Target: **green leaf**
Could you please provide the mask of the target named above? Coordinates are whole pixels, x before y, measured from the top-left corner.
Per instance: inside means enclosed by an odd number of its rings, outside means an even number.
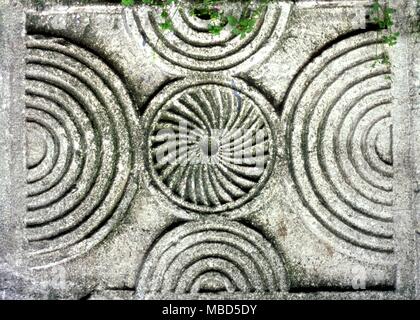
[[[134,5],[134,2],[136,1],[132,0],[122,0],[122,5],[126,6],[130,6]]]
[[[160,28],[163,30],[173,30],[173,26],[171,21],[169,20],[165,20],[164,22],[159,24]]]
[[[381,6],[378,1],[374,1],[376,2],[372,4],[372,6],[371,10],[374,12],[379,12],[381,8]]]
[[[229,25],[233,27],[237,25],[238,23],[238,19],[233,16],[229,15],[231,16],[227,16],[227,20]]]
[[[395,11],[395,9],[388,7],[384,9],[384,14],[387,15],[392,15]]]
[[[209,24],[208,29],[211,34],[216,35],[220,35],[221,31],[222,31],[223,27],[218,25]]]
[[[212,20],[215,20],[219,18],[220,17],[220,13],[216,10],[212,10],[210,13],[210,16]]]

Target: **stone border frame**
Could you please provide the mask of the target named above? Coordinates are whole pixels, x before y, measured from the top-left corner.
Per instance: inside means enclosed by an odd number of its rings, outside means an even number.
[[[395,217],[396,254],[398,258],[397,287],[395,292],[378,292],[344,293],[330,292],[274,294],[271,298],[278,299],[338,299],[407,299],[420,298],[420,144],[417,138],[420,132],[420,98],[418,94],[420,77],[420,71],[418,70],[420,45],[404,26],[405,14],[414,10],[399,1],[393,0],[394,5],[400,8],[401,15],[396,18],[402,32],[401,40],[391,51],[391,58],[395,65],[393,71],[395,79],[393,88],[396,108],[393,116],[406,126],[396,131],[395,142],[395,152],[401,155],[396,162],[396,195],[397,203],[394,209]],[[25,173],[24,157],[25,143],[24,131],[19,129],[16,123],[24,124],[24,68],[25,48],[23,38],[25,31],[25,15],[23,7],[16,1],[11,0],[0,3],[0,64],[1,68],[0,87],[0,129],[0,212],[2,224],[0,226],[0,240],[1,266],[0,275],[3,285],[10,286],[18,282],[20,277],[14,273],[21,268],[20,259],[24,246],[18,235],[23,229],[20,216],[24,214],[24,197],[20,190],[24,189]],[[303,5],[310,5],[310,1],[301,1]],[[352,1],[356,3],[367,3],[370,1]],[[184,298],[194,298],[192,295]]]

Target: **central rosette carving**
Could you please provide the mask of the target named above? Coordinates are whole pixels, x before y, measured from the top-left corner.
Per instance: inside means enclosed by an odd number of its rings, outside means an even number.
[[[264,98],[252,90],[242,91],[234,86],[211,83],[205,83],[198,85],[186,87],[164,95],[164,99],[157,97],[146,114],[148,121],[147,163],[149,172],[155,184],[173,201],[184,208],[204,212],[219,212],[235,208],[248,201],[259,191],[265,181],[273,159],[273,148],[271,126],[264,110],[268,103]]]

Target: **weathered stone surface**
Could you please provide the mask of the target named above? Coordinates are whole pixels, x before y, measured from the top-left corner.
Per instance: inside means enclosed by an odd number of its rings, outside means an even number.
[[[41,6],[29,1],[2,1],[0,7],[0,99],[0,298],[9,299],[149,299],[254,298],[277,299],[351,299],[418,298],[420,293],[420,142],[420,34],[415,28],[420,10],[415,1],[392,1],[397,10],[395,29],[402,33],[395,47],[385,48],[377,31],[365,23],[372,1],[272,1],[251,33],[242,40],[225,29],[218,37],[207,32],[207,20],[189,16],[187,9],[173,10],[174,33],[160,30],[158,12],[145,6],[123,7],[110,1],[44,1]],[[232,1],[225,10],[239,17],[244,6]],[[391,65],[375,63],[385,51],[390,53]]]

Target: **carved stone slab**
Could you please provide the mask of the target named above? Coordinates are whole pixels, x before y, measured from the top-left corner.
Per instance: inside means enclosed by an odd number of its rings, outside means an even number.
[[[415,28],[420,9],[417,1],[391,1],[396,10],[394,27],[401,34],[396,47],[384,47],[379,31],[367,23],[372,1],[353,1],[270,1],[250,33],[242,38],[225,29],[218,36],[208,32],[208,19],[190,15],[188,1],[180,9],[172,8],[173,31],[162,31],[158,10],[145,6],[124,7],[111,1],[2,1],[0,7],[0,102],[0,298],[69,299],[254,299],[412,299],[419,297],[420,203],[420,34]],[[244,14],[244,3],[233,1],[224,5],[225,12],[238,17]],[[390,64],[377,63],[386,51],[390,57]]]

